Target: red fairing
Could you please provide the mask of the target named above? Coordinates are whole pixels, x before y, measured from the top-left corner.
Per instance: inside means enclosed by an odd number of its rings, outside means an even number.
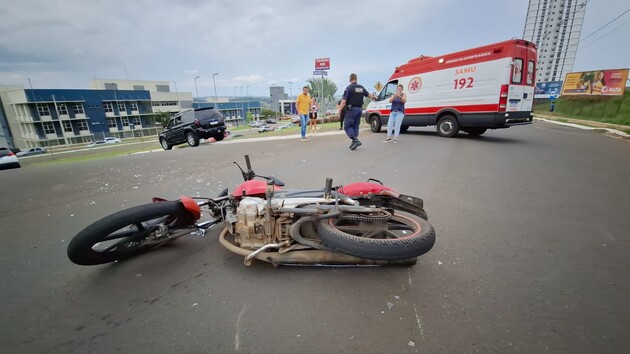
[[[358,197],[362,195],[372,194],[377,195],[384,194],[388,194],[397,197],[399,196],[399,193],[393,189],[376,183],[368,182],[356,182],[346,185],[339,189],[340,193],[347,195],[351,197]]]
[[[245,190],[245,195],[249,196],[265,194],[267,185],[266,181],[260,180],[250,180],[242,183],[234,189],[233,196],[238,197],[242,196],[242,191]],[[274,190],[279,190],[282,189],[274,185]]]
[[[201,211],[199,206],[195,200],[189,197],[184,196],[180,196],[180,200],[184,206],[186,210],[187,210],[193,214],[194,220],[198,220],[201,216]]]

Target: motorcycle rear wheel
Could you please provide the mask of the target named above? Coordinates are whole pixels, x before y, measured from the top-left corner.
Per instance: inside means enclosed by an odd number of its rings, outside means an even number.
[[[318,234],[324,245],[339,252],[365,259],[395,261],[411,259],[419,256],[429,251],[435,243],[435,231],[428,221],[416,215],[396,210],[388,221],[361,221],[338,218],[325,219],[318,222],[317,227]]]
[[[131,257],[159,244],[170,241],[169,237],[164,237],[164,242],[156,242],[149,244],[145,244],[148,239],[155,238],[158,232],[164,233],[178,227],[182,228],[191,225],[194,221],[192,214],[186,210],[180,201],[164,201],[138,206],[117,212],[95,222],[84,229],[75,236],[68,245],[67,254],[69,258],[73,263],[81,265],[94,265],[107,263]]]

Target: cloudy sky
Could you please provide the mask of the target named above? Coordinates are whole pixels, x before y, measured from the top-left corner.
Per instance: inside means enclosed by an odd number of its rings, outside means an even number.
[[[200,76],[197,83],[200,96],[214,96],[212,74],[217,72],[216,83],[218,96],[233,96],[241,92],[268,97],[271,84],[285,86],[288,94],[291,80],[293,95],[312,75],[315,58],[331,58],[329,77],[340,87],[345,87],[349,73],[357,72],[361,84],[371,87],[378,81],[385,81],[395,67],[418,55],[438,55],[522,36],[528,4],[528,0],[480,0],[476,1],[432,0],[345,1],[251,0],[106,0],[61,0],[57,1],[31,0],[5,0],[0,3],[0,85],[29,85],[28,78],[34,88],[89,88],[92,78],[106,78],[169,81],[174,92],[176,83],[179,91],[195,92],[194,77]],[[574,71],[630,67],[630,47],[627,42],[630,31],[630,12],[582,42],[574,67]],[[587,36],[630,8],[628,0],[589,0],[581,38]]]

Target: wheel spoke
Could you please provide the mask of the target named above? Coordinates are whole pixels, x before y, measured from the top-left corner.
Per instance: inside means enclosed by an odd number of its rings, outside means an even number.
[[[365,234],[361,237],[368,238],[373,238],[379,235],[384,231],[380,229],[373,229],[375,230],[370,230]]]
[[[119,246],[129,242],[131,242],[127,239],[123,239],[115,243],[103,250],[98,252],[106,253],[118,247]]]

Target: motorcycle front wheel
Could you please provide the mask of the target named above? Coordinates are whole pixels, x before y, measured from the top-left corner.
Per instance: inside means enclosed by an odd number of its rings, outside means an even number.
[[[347,218],[333,218],[321,220],[317,224],[317,232],[324,245],[339,252],[360,258],[376,260],[395,261],[410,259],[417,257],[429,251],[435,243],[435,231],[431,224],[426,220],[416,215],[400,211],[396,209],[389,219],[379,221],[367,217],[363,221],[360,215]]]
[[[107,263],[128,258],[157,245],[172,240],[169,236],[174,229],[180,228],[187,228],[195,221],[193,216],[183,205],[180,201],[163,201],[138,206],[117,212],[95,222],[84,229],[75,236],[68,245],[67,254],[69,258],[73,263],[81,265],[94,265]]]

